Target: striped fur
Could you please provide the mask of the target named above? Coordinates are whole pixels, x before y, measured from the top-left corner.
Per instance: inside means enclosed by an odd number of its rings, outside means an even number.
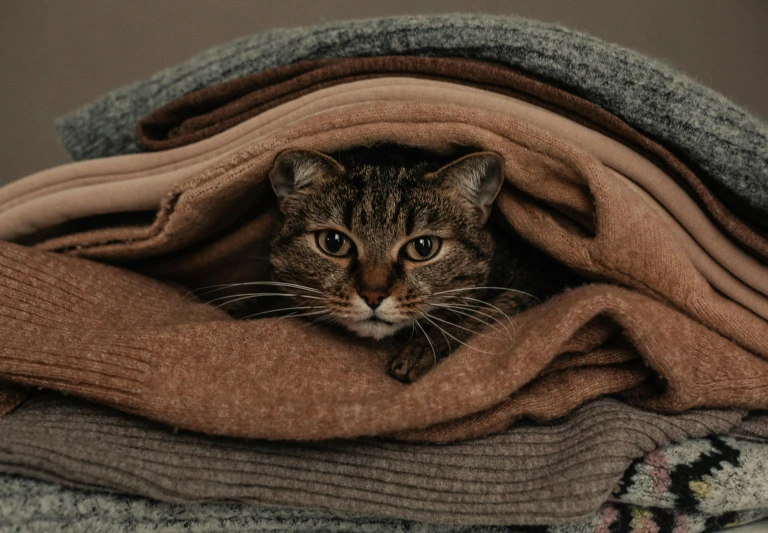
[[[494,154],[472,154],[459,159],[442,157],[410,148],[384,145],[328,155],[304,151],[293,151],[280,155],[271,176],[283,216],[273,236],[270,258],[274,280],[304,287],[292,300],[294,307],[308,309],[307,317],[331,322],[365,337],[379,339],[404,331],[413,337],[392,362],[389,373],[405,383],[417,379],[485,324],[499,328],[509,317],[532,303],[532,298],[513,291],[478,289],[484,287],[507,287],[535,294],[540,298],[561,290],[567,276],[542,254],[518,240],[492,230],[486,222],[492,202],[501,185],[501,159]],[[352,252],[346,257],[331,257],[318,246],[316,232],[327,229],[340,232],[352,241]],[[434,243],[443,240],[436,256],[423,262],[411,261],[402,249],[410,240],[429,235]],[[373,287],[386,292],[378,307],[372,308],[360,294],[361,288]]]

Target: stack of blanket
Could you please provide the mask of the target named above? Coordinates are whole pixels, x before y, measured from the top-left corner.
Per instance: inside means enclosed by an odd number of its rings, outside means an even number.
[[[625,49],[552,25],[506,17],[455,16],[380,19],[261,33],[206,51],[187,62],[120,89],[60,120],[58,130],[75,163],[37,173],[0,190],[0,425],[0,524],[26,531],[110,531],[148,527],[161,531],[271,530],[468,531],[484,526],[553,532],[704,531],[768,517],[768,376],[768,131],[759,121],[723,98],[669,68]],[[189,297],[188,288],[266,279],[269,234],[277,214],[267,175],[277,154],[292,147],[326,151],[392,142],[446,152],[458,146],[493,150],[504,157],[506,182],[497,202],[494,221],[595,282],[563,293],[515,318],[513,338],[492,333],[474,338],[415,384],[403,385],[385,374],[392,346],[367,344],[289,319],[238,321]]]

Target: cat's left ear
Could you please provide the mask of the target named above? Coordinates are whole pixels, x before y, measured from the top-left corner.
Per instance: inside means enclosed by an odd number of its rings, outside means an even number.
[[[452,195],[458,195],[460,199],[468,203],[477,210],[480,222],[484,224],[489,218],[492,205],[503,184],[503,159],[497,154],[490,152],[477,152],[463,157],[445,166],[428,176],[429,179],[435,179],[439,181],[441,187]]]
[[[320,152],[309,150],[288,150],[277,157],[269,176],[274,191],[278,199],[278,203],[282,205],[285,200],[293,196],[305,193],[314,185],[320,183],[323,179],[344,171],[342,165],[329,156]]]

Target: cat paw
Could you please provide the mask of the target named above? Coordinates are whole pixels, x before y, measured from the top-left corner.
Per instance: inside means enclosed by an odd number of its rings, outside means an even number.
[[[425,374],[435,366],[436,358],[432,348],[429,344],[416,341],[412,341],[395,357],[391,361],[388,369],[389,375],[401,382],[406,383],[412,383]]]

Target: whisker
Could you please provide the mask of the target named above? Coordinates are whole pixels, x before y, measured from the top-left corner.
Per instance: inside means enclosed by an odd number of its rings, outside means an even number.
[[[306,309],[314,309],[325,306],[301,306],[299,307],[293,307],[277,309],[272,310],[268,310],[248,315],[241,319],[244,320],[252,317],[259,316],[270,313],[276,313],[284,311],[288,311]]]
[[[227,301],[219,305],[214,307],[218,309],[223,306],[231,304],[245,299],[269,296],[297,297],[322,300],[322,298],[311,296],[300,295],[284,293],[252,293],[248,294],[239,294],[220,297],[206,302],[208,305],[218,301],[234,298],[234,300]]]
[[[442,308],[454,313],[460,314],[476,320],[492,328],[497,329],[494,325],[479,318],[475,314],[480,314],[489,318],[500,324],[502,323],[495,317],[481,311],[475,311],[473,314],[462,310],[467,309],[485,309],[480,306],[470,306],[458,304],[452,305],[448,305],[440,303],[431,303],[428,305],[435,307]]]
[[[319,325],[326,321],[330,318],[332,318],[332,312],[330,311],[326,311],[328,312],[324,315],[319,317],[302,326],[302,329],[306,327]]]
[[[433,318],[437,318],[431,315],[423,314],[424,318],[425,318],[442,332],[468,348],[485,354],[494,355],[493,353],[482,350],[465,343],[446,331],[440,326],[436,323],[431,320]],[[447,323],[451,324],[450,322]]]
[[[509,288],[503,287],[483,286],[478,287],[472,287],[458,288],[439,292],[431,294],[431,296],[436,296],[451,293],[463,291],[478,290],[500,290],[509,291],[521,294],[532,298],[541,304],[541,300],[532,294],[520,290]]]
[[[484,312],[485,307],[464,304],[444,305],[446,304],[430,303],[433,306],[447,309],[452,312],[464,315],[479,321],[493,328],[499,330],[495,326],[476,317],[475,314],[480,314],[496,322],[505,330],[511,341],[513,340],[512,334],[506,326],[501,320],[494,316]],[[461,311],[457,311],[457,309],[469,309],[474,310],[470,313]]]
[[[512,327],[514,332],[515,326],[514,321],[503,311],[496,306],[485,301],[474,298],[468,297],[460,297],[464,299],[477,302],[492,308],[502,314],[507,320]]]
[[[285,316],[278,319],[275,323],[279,322],[287,318],[292,318],[290,317],[297,318],[310,316],[314,316],[316,315],[327,312],[324,308],[323,310],[298,314],[294,313]]]
[[[200,290],[208,288],[225,288],[239,286],[253,286],[257,285],[289,287],[300,289],[316,293],[321,293],[322,291],[314,288],[298,284],[272,281],[253,281],[249,282],[234,283],[219,285],[215,285],[207,287],[203,287],[196,290]]]
[[[269,281],[251,282],[233,283],[200,287],[190,291],[184,295],[184,298],[193,295],[200,297],[221,290],[234,287],[245,286],[254,286],[258,285],[284,287],[293,288],[321,294],[322,291],[309,287],[297,284]],[[208,291],[204,293],[198,294],[199,291]]]
[[[496,306],[486,301],[475,298],[463,296],[459,296],[460,299],[467,300],[481,304],[480,309],[483,306],[490,308],[502,314],[507,320],[511,322],[512,320],[509,315]]]
[[[429,316],[425,314],[423,315],[425,319],[429,321],[435,326],[436,326],[443,336],[448,346],[448,349],[452,351],[452,348],[448,336],[446,336],[446,332],[436,324],[430,320]]]
[[[507,314],[496,306],[485,301],[478,299],[470,297],[462,296],[458,296],[458,298],[471,301],[476,302],[487,308],[490,308],[502,314],[507,320],[512,327],[513,332],[515,328],[514,321]],[[466,304],[464,304],[468,307],[476,307]],[[478,306],[477,309],[484,309]]]
[[[425,316],[428,316],[433,319],[447,324],[458,328],[473,334],[474,335],[481,335],[481,333],[473,330],[440,318],[434,315],[429,315],[425,313]]]
[[[429,343],[433,353],[433,366],[435,366],[437,362],[437,358],[435,349],[433,343],[423,327],[416,319],[415,323],[419,328],[425,336],[428,342]]]

